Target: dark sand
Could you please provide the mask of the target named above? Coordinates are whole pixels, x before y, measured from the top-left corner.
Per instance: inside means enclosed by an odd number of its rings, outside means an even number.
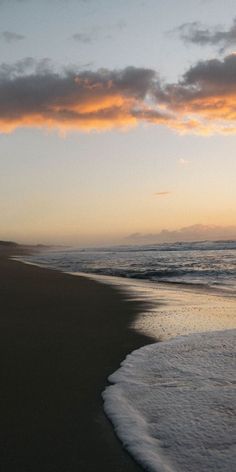
[[[11,248],[0,249],[0,366],[1,382],[0,390],[1,472],[32,472],[129,471],[142,470],[125,451],[113,432],[112,426],[103,413],[101,394],[109,374],[116,370],[127,353],[149,342],[151,340],[132,331],[128,326],[134,317],[142,308],[140,303],[126,299],[117,289],[80,277],[75,277],[51,270],[43,269],[8,260],[7,255],[17,251]]]

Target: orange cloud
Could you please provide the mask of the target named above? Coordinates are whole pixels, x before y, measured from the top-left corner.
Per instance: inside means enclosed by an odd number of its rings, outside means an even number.
[[[172,111],[178,119],[174,127],[179,127],[180,131],[188,128],[197,133],[203,134],[218,133],[228,134],[235,133],[236,121],[236,58],[235,54],[230,54],[221,61],[217,59],[199,62],[185,73],[182,81],[177,84],[171,84],[164,87],[156,96],[161,101],[168,111]]]
[[[186,72],[178,84],[161,84],[156,72],[149,69],[129,67],[122,70],[111,70],[85,71],[78,74],[72,71],[62,74],[53,72],[48,65],[44,63],[33,71],[25,71],[26,67],[32,67],[35,63],[29,58],[13,66],[5,66],[0,72],[0,132],[7,133],[20,127],[56,129],[63,133],[72,130],[84,131],[97,130],[108,130],[115,127],[125,128],[142,123],[165,126],[179,133],[192,133],[206,135],[213,133],[236,134],[236,55],[232,54],[222,61],[216,60],[200,62]]]
[[[23,75],[19,67],[0,81],[0,131],[9,132],[19,127],[38,127],[55,128],[61,131],[74,130],[98,130],[109,129],[113,127],[124,127],[136,125],[139,120],[137,114],[138,108],[145,108],[145,99],[155,73],[147,69],[126,68],[122,71],[112,71],[102,70],[95,72],[88,71],[78,74],[71,72],[61,75],[46,71]]]

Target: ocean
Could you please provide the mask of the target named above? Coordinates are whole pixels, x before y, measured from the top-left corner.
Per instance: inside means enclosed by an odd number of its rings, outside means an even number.
[[[206,288],[222,289],[234,296],[236,295],[236,241],[206,241],[202,242],[184,242],[180,243],[137,246],[123,246],[87,249],[79,249],[63,248],[44,251],[32,256],[26,257],[29,261],[44,265],[52,268],[74,273],[78,272],[119,277],[131,279],[150,281],[156,283],[181,284]]]
[[[43,250],[32,256],[24,256],[23,261],[78,275],[82,274],[101,282],[115,285],[131,298],[145,300],[143,311],[130,327],[151,337],[152,343],[128,354],[117,371],[110,374],[109,384],[103,392],[104,410],[112,422],[117,435],[124,446],[145,470],[152,472],[233,472],[236,461],[236,397],[235,393],[236,321],[236,241],[200,242],[112,247],[88,249],[59,248]]]

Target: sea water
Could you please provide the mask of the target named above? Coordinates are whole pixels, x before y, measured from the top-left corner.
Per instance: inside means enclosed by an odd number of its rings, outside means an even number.
[[[236,241],[213,242],[164,244],[151,246],[106,248],[81,250],[65,249],[45,251],[26,258],[29,262],[77,274],[82,273],[104,283],[114,284],[134,298],[151,301],[149,305],[135,320],[132,327],[150,336],[160,342],[145,346],[127,356],[120,369],[109,377],[110,384],[103,393],[105,411],[111,420],[119,438],[136,460],[147,470],[155,472],[232,472],[236,461],[235,349],[236,333]]]
[[[101,248],[83,249],[63,248],[45,251],[29,257],[28,260],[68,272],[80,272],[114,276],[132,279],[173,284],[187,284],[196,286],[227,290],[236,295],[236,241],[218,241],[214,242],[207,241],[201,242],[162,244],[139,246],[122,246]]]

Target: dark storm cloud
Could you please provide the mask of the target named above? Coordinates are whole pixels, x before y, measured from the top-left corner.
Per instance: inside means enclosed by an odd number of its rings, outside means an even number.
[[[190,43],[197,44],[202,46],[207,45],[219,46],[221,51],[223,51],[230,47],[234,46],[236,43],[236,18],[235,18],[230,28],[226,29],[222,28],[223,27],[210,28],[203,26],[201,23],[197,22],[186,23],[182,25],[175,30],[186,43]]]

